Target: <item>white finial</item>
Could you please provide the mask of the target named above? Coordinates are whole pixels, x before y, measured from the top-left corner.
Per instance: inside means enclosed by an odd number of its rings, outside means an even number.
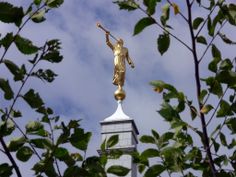
[[[114,114],[113,114],[109,117],[105,118],[104,121],[113,121],[126,120],[130,120],[131,118],[124,113],[122,107],[122,101],[120,100],[117,101],[118,105],[118,106]]]

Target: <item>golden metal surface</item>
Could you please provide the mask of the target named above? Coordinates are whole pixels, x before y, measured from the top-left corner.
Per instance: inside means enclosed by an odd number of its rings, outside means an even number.
[[[118,39],[113,36],[109,31],[104,28],[101,24],[97,23],[97,26],[103,30],[104,32],[105,30],[106,37],[106,41],[107,45],[111,48],[114,54],[114,69],[113,80],[113,84],[118,86],[118,88],[115,92],[115,98],[118,100],[123,100],[125,97],[125,93],[123,89],[121,88],[124,86],[126,69],[126,60],[132,68],[134,68],[134,64],[130,57],[129,56],[128,50],[127,48],[122,45],[124,45],[124,41],[122,39]],[[111,43],[109,37],[110,36],[117,41],[115,42],[117,43],[113,44]]]

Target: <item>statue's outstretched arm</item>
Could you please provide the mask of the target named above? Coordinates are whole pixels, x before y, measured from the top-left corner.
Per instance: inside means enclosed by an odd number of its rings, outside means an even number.
[[[113,44],[110,42],[109,37],[109,32],[106,32],[106,43],[113,51],[114,47]]]

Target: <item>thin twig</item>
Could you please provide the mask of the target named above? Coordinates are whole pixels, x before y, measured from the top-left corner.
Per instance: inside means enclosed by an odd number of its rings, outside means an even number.
[[[203,53],[198,62],[200,63],[204,57],[209,48],[218,34],[219,32],[224,26],[227,22],[228,21],[224,21],[221,26],[217,32],[212,38],[210,42]]]
[[[161,25],[157,22],[155,18],[154,18],[150,15],[143,9],[139,6],[139,9],[144,13],[150,18],[154,21],[154,23],[167,33],[178,41],[182,44],[188,49],[192,52],[192,49],[184,42],[179,38],[167,30]]]
[[[223,94],[219,100],[219,101],[215,109],[214,110],[214,111],[211,116],[209,120],[206,125],[206,128],[208,126],[215,115],[216,111],[217,111],[224,96],[229,88],[228,86],[223,93]]]
[[[196,39],[200,33],[205,25],[208,19],[211,15],[216,7],[217,4],[217,2],[211,10],[207,17],[204,21],[202,25],[195,36]]]

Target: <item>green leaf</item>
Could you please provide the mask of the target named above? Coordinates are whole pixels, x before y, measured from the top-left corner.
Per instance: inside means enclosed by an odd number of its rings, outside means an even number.
[[[42,106],[43,106],[44,103],[43,102],[41,98],[38,93],[35,93],[33,89],[30,89],[23,97],[23,98],[31,107],[32,108],[38,108]]]
[[[217,72],[218,68],[217,66],[218,64],[221,60],[220,58],[217,57],[213,58],[213,60],[209,63],[208,68],[209,70],[215,73]]]
[[[147,168],[149,169],[145,172],[144,177],[156,177],[160,175],[164,170],[165,172],[165,167],[163,165],[157,164],[155,165],[154,165],[149,168]]]
[[[205,79],[201,79],[206,82],[206,84],[210,87],[209,90],[210,92],[216,95],[220,98],[223,94],[223,90],[221,85],[219,81],[217,80],[220,80],[213,77],[209,77]]]
[[[43,56],[43,58],[41,58],[52,63],[58,63],[62,61],[63,57],[59,52],[54,50],[55,51],[52,51]]]
[[[134,1],[132,0],[128,0],[124,1],[116,0],[118,1],[114,1],[113,3],[118,4],[118,5],[120,9],[120,10],[124,10],[131,11],[138,9],[139,5]]]
[[[220,144],[215,141],[215,139],[211,138],[216,154],[217,153],[220,147]]]
[[[119,139],[119,136],[117,135],[111,135],[113,136],[109,137],[109,139],[108,139],[106,144],[108,149],[109,148],[110,148],[114,146],[118,143]]]
[[[24,38],[19,35],[17,35],[14,42],[15,42],[15,43],[17,47],[20,52],[27,55],[35,53],[40,49],[38,47],[33,45],[32,41],[31,41],[28,39]]]
[[[34,4],[37,5],[37,6],[41,4],[42,0],[34,0]]]
[[[141,142],[144,143],[148,143],[155,144],[155,139],[151,136],[147,135],[143,135],[140,139]]]
[[[176,119],[180,119],[178,112],[175,110],[174,109],[171,105],[166,102],[163,102],[161,106],[162,106],[160,110],[158,112],[165,120],[169,122]]]
[[[219,82],[224,83],[231,87],[234,87],[235,89],[236,85],[236,72],[226,70],[222,70],[224,71],[219,72],[216,77],[216,78]]]
[[[10,166],[10,165],[6,163],[2,163],[1,165],[0,163],[0,176],[3,177],[8,177],[12,176],[13,172],[12,173],[13,167],[14,166]]]
[[[41,122],[37,121],[30,121],[30,122],[26,124],[25,129],[26,127],[26,132],[29,133],[37,131],[41,129],[43,129],[43,124]]]
[[[64,0],[46,0],[46,3],[48,7],[53,8],[57,8],[63,4]]]
[[[161,22],[163,26],[166,26],[166,22],[168,21],[170,12],[170,4],[168,3],[166,4],[162,7],[162,9]]]
[[[161,1],[159,0],[145,0],[143,1],[145,6],[147,6],[147,10],[146,10],[149,15],[153,15],[155,12],[156,6],[158,1],[159,2]]]
[[[107,173],[113,174],[119,176],[125,176],[129,173],[130,169],[127,168],[119,165],[112,165],[114,166],[110,166],[107,170]]]
[[[153,137],[157,140],[158,140],[160,136],[159,135],[154,129],[151,130]]]
[[[222,145],[227,146],[227,143],[225,135],[221,132],[219,133],[221,134],[219,134]]]
[[[222,117],[229,116],[233,115],[233,114],[230,104],[224,100],[221,100],[220,104],[220,108],[217,112],[216,118],[217,117]]]
[[[229,118],[231,119],[227,119],[226,122],[227,127],[231,130],[232,134],[235,134],[236,132],[236,118]]]
[[[7,33],[5,37],[0,40],[0,47],[1,45],[4,46],[5,49],[9,48],[9,47],[13,41],[14,37],[13,38],[13,33],[11,32],[12,33]]]
[[[16,138],[12,139],[8,145],[9,152],[10,151],[13,152],[11,151],[16,151],[26,143],[26,141],[25,137],[18,137],[20,138]]]
[[[77,128],[76,130],[75,128],[75,132],[71,135],[70,141],[73,146],[81,150],[85,151],[87,148],[89,141],[91,137],[91,132],[89,132],[85,133],[83,129]]]
[[[203,89],[203,91],[202,89],[199,97],[200,102],[203,103],[205,97],[208,93],[208,91]]]
[[[174,134],[173,132],[168,132],[164,133],[159,139],[158,142],[158,146],[161,148],[165,147],[168,143],[169,140],[173,138]]]
[[[22,19],[24,16],[23,8],[21,7],[15,7],[11,4],[6,2],[0,2],[0,21],[4,22],[5,23],[14,23],[19,27],[21,25]]]
[[[193,24],[193,29],[195,29],[195,31],[204,20],[202,17],[196,17],[198,18],[194,19]]]
[[[11,88],[9,84],[8,80],[6,80],[2,78],[0,78],[0,88],[4,93],[4,97],[6,100],[10,100],[14,98],[14,93]]]
[[[229,20],[228,20],[230,24],[235,26],[236,24],[236,5],[231,3],[231,5],[230,3],[228,8],[229,16]]]
[[[12,121],[8,119],[9,120],[0,122],[0,134],[3,136],[7,136],[11,134],[15,129],[15,125]],[[3,117],[7,115],[5,113],[4,115],[2,115],[2,119],[6,119],[4,118]]]
[[[6,60],[3,61],[5,65],[8,69],[14,76],[14,80],[16,81],[23,80],[24,78],[24,74],[27,74],[23,71],[25,70],[20,69],[16,64],[9,60],[4,59]]]
[[[36,138],[34,139],[30,139],[30,143],[31,143],[37,148],[51,150],[53,149],[53,145],[51,141],[49,139],[45,138]]]
[[[198,36],[196,40],[198,41],[196,42],[207,45],[207,42],[204,36]]]
[[[153,18],[149,17],[144,17],[146,18],[143,18],[137,22],[135,26],[133,35],[137,35],[138,33],[142,32],[145,27],[146,29],[146,27],[151,25],[155,23],[155,20]]]
[[[214,107],[212,105],[208,104],[206,105],[205,105],[202,107],[200,112],[204,114],[208,114],[208,112],[210,112]]]
[[[18,160],[25,162],[29,160],[33,154],[34,153],[32,149],[26,146],[21,147],[18,151],[17,150],[16,156]]]
[[[62,159],[66,160],[64,159],[68,158],[69,154],[68,150],[65,148],[61,147],[57,147],[54,152],[55,157],[59,159],[60,160],[64,160]]]
[[[220,63],[220,67],[218,67],[222,70],[231,70],[233,67],[233,65],[230,59],[226,59],[224,60]]]
[[[157,41],[158,46],[158,50],[162,56],[168,49],[170,44],[170,41],[169,34],[165,33],[164,34],[160,34]]]
[[[43,9],[37,12],[31,16],[31,20],[36,23],[40,23],[46,20],[46,18],[44,16],[46,12],[45,13],[45,9]]]
[[[214,35],[215,30],[216,22],[215,24],[211,22],[213,21],[210,19],[212,18],[208,17],[208,22],[207,20],[208,24],[207,22],[208,32],[208,34],[213,37]]]
[[[213,44],[212,43],[212,48],[211,53],[212,51],[212,55],[214,58],[218,58],[221,59],[222,57],[221,58],[221,53],[219,49]]]
[[[156,149],[151,148],[144,150],[141,154],[142,157],[144,158],[148,158],[159,157],[160,155],[159,151]]]

